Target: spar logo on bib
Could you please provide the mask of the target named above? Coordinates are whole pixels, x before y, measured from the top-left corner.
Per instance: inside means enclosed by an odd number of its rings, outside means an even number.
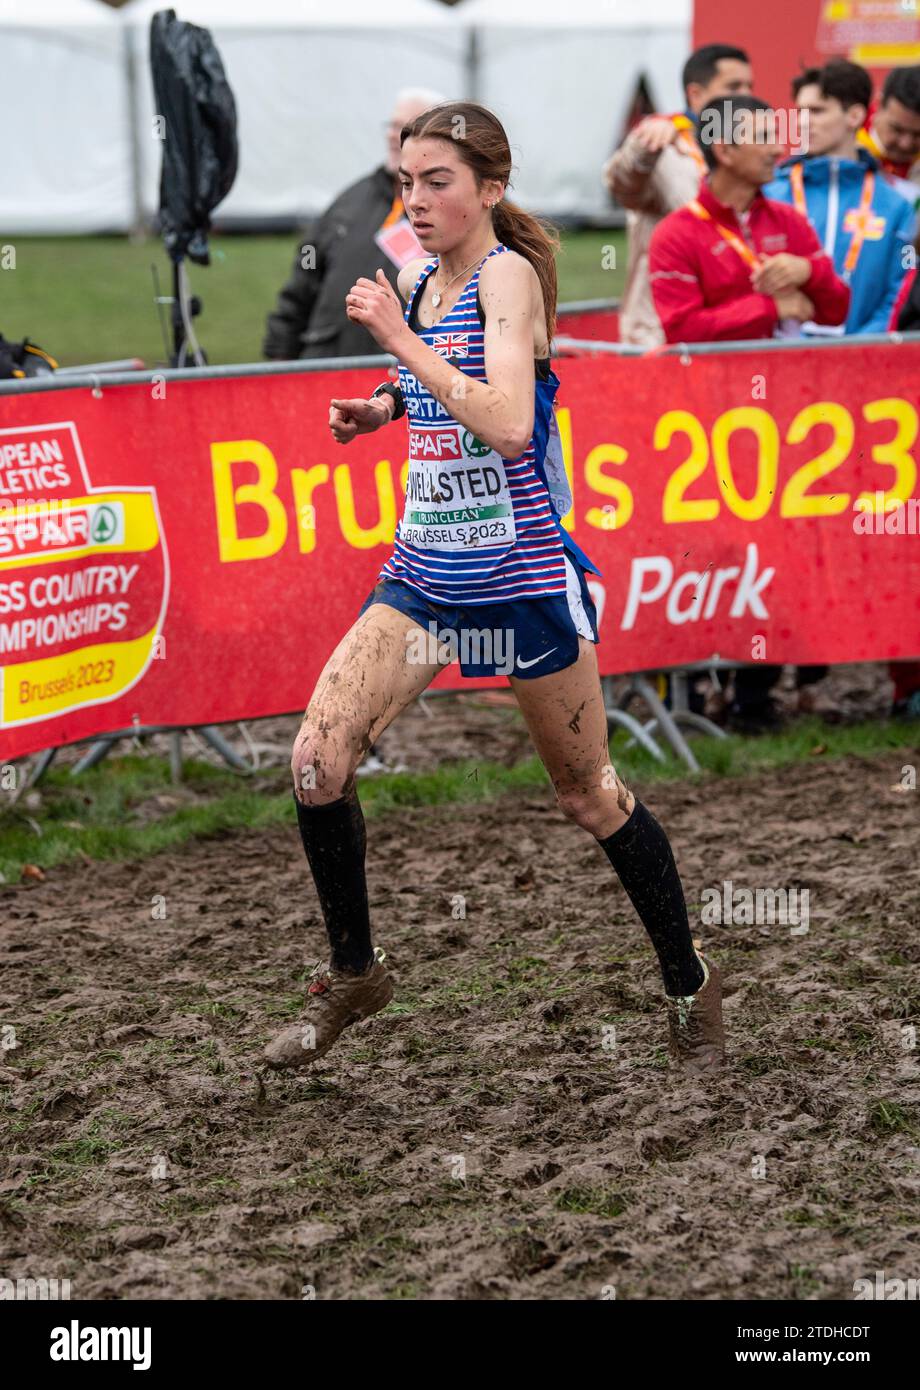
[[[432,459],[438,461],[446,459],[458,459],[460,454],[456,431],[452,429],[411,429],[409,442],[410,448],[410,457],[414,459]]]
[[[469,457],[482,458],[492,453],[491,448],[469,431],[464,431],[462,437],[462,444],[465,454]]]
[[[0,430],[0,729],[28,724],[117,699],[141,680],[153,658],[166,613],[169,571],[155,489],[135,487],[93,488],[75,425],[71,422]]]

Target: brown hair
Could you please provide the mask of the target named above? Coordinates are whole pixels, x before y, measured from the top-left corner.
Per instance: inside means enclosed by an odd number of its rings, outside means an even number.
[[[479,188],[486,180],[498,180],[508,187],[512,165],[510,146],[504,129],[497,117],[484,106],[474,102],[459,101],[442,103],[422,113],[402,128],[400,138],[401,146],[409,138],[439,138],[452,142],[463,162],[471,168]],[[554,337],[558,288],[555,257],[560,245],[559,238],[551,225],[533,216],[503,197],[492,210],[493,229],[500,241],[529,261],[538,276],[544,304],[548,342]]]

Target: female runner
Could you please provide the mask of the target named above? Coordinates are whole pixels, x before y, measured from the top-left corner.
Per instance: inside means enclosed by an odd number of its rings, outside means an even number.
[[[334,650],[317,682],[293,749],[294,797],[301,836],[319,898],[330,943],[330,960],[314,969],[303,1016],[266,1047],[265,1061],[275,1068],[303,1068],[325,1054],[344,1028],[384,1008],[394,994],[381,949],[372,947],[365,868],[365,824],[355,786],[355,771],[367,749],[441,670],[436,649],[419,656],[419,632],[454,633],[465,677],[506,673],[564,815],[595,837],[616,871],[655,947],[664,981],[671,1058],[695,1072],[717,1068],[724,1060],[720,972],[692,941],[683,892],[667,837],[655,818],[631,793],[609,764],[608,729],[596,657],[597,620],[584,572],[600,573],[558,522],[569,505],[551,406],[560,381],[549,368],[556,304],[555,241],[540,222],[503,198],[512,165],[507,137],[497,117],[479,104],[453,101],[429,109],[402,129],[400,175],[406,212],[429,257],[409,263],[398,276],[406,311],[379,269],[375,281],[360,277],[346,298],[347,310],[399,364],[399,387],[385,382],[369,399],[331,400],[330,430],[342,445],[407,414],[410,458],[405,509],[391,555],[353,625]],[[462,640],[471,633],[494,635],[503,655],[501,666],[480,648],[474,660]]]

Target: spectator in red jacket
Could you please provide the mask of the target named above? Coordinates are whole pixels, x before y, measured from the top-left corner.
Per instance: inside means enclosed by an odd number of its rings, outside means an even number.
[[[838,326],[846,320],[851,292],[838,276],[810,224],[794,207],[765,198],[760,190],[772,177],[783,148],[776,139],[774,114],[768,104],[749,95],[717,99],[700,112],[700,140],[709,172],[695,200],[664,218],[652,236],[649,255],[650,278],[655,305],[668,342],[743,340],[800,334],[804,321]]]
[[[920,328],[920,282],[916,266],[913,266],[906,273],[893,308],[887,328],[889,332],[901,331],[917,332]]]
[[[905,275],[888,324],[888,332],[920,332],[920,280],[917,267],[920,262],[920,235],[918,235],[913,247],[909,249],[906,255]]]

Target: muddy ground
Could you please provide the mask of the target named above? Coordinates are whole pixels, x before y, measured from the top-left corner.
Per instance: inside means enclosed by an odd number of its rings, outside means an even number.
[[[369,820],[369,882],[376,935],[398,982],[395,1004],[345,1035],[312,1076],[256,1080],[259,1048],[300,1006],[306,971],[322,951],[321,917],[295,830],[215,837],[137,864],[79,863],[34,882],[0,888],[0,1024],[15,1028],[16,1047],[0,1053],[0,1275],[70,1278],[72,1298],[303,1298],[553,1299],[736,1298],[851,1299],[857,1277],[920,1278],[920,1069],[914,1028],[920,1021],[918,791],[897,790],[903,765],[920,763],[917,748],[872,759],[823,760],[748,779],[636,786],[671,832],[694,924],[707,886],[808,888],[809,932],[778,924],[705,926],[700,933],[726,971],[730,1067],[717,1081],[685,1081],[668,1070],[660,981],[651,949],[602,851],[555,810],[549,790],[471,806],[404,811]]]

